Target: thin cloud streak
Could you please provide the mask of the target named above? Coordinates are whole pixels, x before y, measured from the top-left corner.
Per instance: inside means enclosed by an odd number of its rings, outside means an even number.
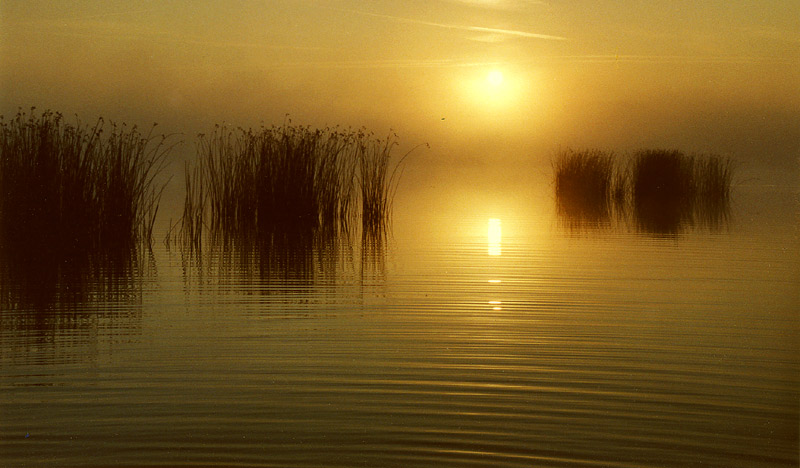
[[[566,37],[534,33],[522,31],[493,28],[473,26],[464,26],[455,28],[473,31],[491,33],[530,38],[562,41],[567,39]]]
[[[280,44],[246,41],[232,41],[209,39],[161,30],[152,30],[145,27],[134,26],[121,23],[96,20],[72,20],[68,22],[44,19],[20,23],[27,26],[30,31],[46,30],[50,36],[90,39],[106,39],[120,41],[134,41],[160,43],[169,43],[215,47],[247,49],[282,50],[328,51],[341,50],[336,48],[317,46],[307,46],[299,44]]]
[[[496,1],[478,0],[446,0],[451,3],[455,3],[463,5],[475,6],[492,9],[505,10],[509,10],[520,9],[529,6],[544,6],[548,7],[551,5],[547,2],[538,0],[509,0],[497,2]]]
[[[681,56],[659,55],[569,55],[567,56],[543,56],[529,59],[525,62],[562,61],[573,62],[596,63],[667,63],[671,64],[675,63],[722,64],[742,64],[765,63],[784,63],[788,64],[798,61],[792,59],[775,57],[761,56]]]
[[[504,29],[500,28],[492,28],[476,26],[470,26],[433,22],[391,15],[374,13],[357,10],[330,8],[334,10],[366,16],[380,18],[397,22],[435,27],[445,29],[498,34],[509,36],[537,39],[563,41],[568,40],[566,37],[515,30]]]
[[[304,61],[271,63],[265,68],[316,68],[339,69],[371,69],[394,68],[460,68],[502,66],[524,63],[541,64],[559,62],[589,63],[606,64],[623,63],[674,64],[678,63],[693,64],[755,64],[759,63],[786,64],[794,63],[789,59],[766,57],[740,56],[655,56],[633,55],[570,55],[568,56],[542,56],[519,60],[477,61],[466,59],[442,59],[370,60],[324,61]]]
[[[419,60],[410,59],[406,60],[358,60],[336,61],[313,61],[279,62],[266,65],[265,68],[317,68],[340,69],[372,69],[395,68],[460,68],[475,67],[494,66],[504,63],[497,61],[471,61],[452,59],[423,59]]]

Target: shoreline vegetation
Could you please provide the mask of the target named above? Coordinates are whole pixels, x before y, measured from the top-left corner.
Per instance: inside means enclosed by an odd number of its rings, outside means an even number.
[[[579,230],[610,225],[613,221],[632,222],[637,230],[655,234],[678,234],[685,226],[706,227],[715,231],[726,225],[729,217],[730,189],[734,166],[730,158],[712,154],[687,154],[678,150],[650,149],[637,151],[630,156],[621,158],[611,152],[596,150],[567,150],[559,151],[553,161],[555,198],[559,217],[570,229]]]

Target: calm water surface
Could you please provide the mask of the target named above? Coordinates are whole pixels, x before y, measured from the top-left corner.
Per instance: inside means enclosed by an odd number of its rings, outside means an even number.
[[[209,251],[195,260],[162,246],[140,260],[55,277],[36,270],[4,275],[0,320],[0,466],[373,466],[613,466],[798,467],[800,379],[800,262],[797,186],[738,185],[729,222],[718,229],[686,226],[671,234],[644,232],[622,225],[581,228],[558,218],[548,183],[463,177],[463,185],[424,177],[412,188],[397,194],[393,237],[384,247],[353,242],[318,249]]]

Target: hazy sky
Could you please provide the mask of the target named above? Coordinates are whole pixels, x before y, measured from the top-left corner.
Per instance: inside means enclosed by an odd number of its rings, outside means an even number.
[[[145,125],[157,120],[164,132],[186,132],[190,148],[193,134],[223,121],[242,126],[280,123],[287,112],[296,123],[365,126],[382,133],[393,127],[408,144],[427,141],[434,157],[486,160],[548,157],[558,146],[597,147],[620,150],[649,146],[667,146],[704,151],[712,150],[777,163],[797,160],[800,145],[800,0],[719,1],[645,0],[540,1],[530,0],[311,1],[307,0],[247,1],[62,1],[0,0],[0,111],[7,116],[20,107],[49,108],[90,121],[98,116]]]

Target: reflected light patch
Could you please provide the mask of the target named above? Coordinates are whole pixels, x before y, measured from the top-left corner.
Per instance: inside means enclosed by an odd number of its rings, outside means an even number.
[[[501,280],[497,279],[491,279],[487,281],[489,282],[488,283],[496,284],[501,283]]]
[[[502,229],[501,231],[501,220],[497,218],[490,218],[488,221],[488,254],[491,256],[500,256],[502,252],[501,251]]]

